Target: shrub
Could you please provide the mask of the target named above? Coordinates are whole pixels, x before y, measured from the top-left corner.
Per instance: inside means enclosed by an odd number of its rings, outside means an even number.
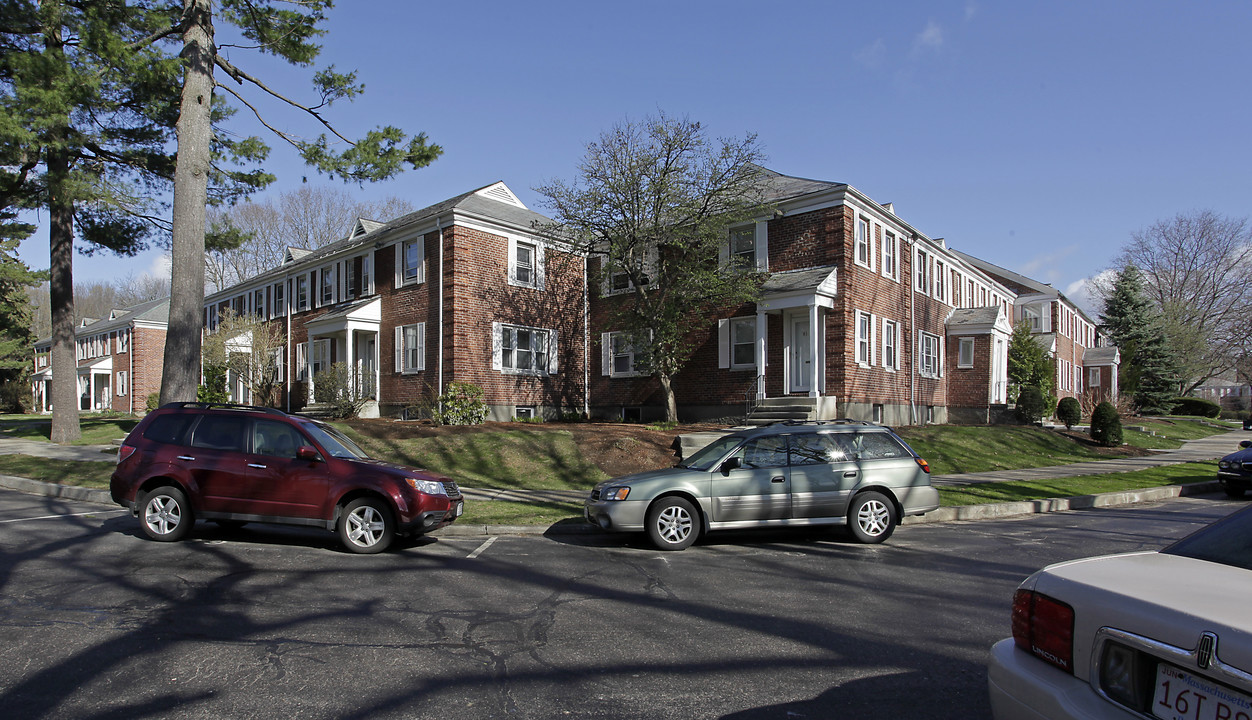
[[[481,424],[486,417],[487,409],[481,388],[470,383],[458,382],[450,382],[444,394],[438,398],[437,404],[432,413],[432,418],[435,423],[441,425],[466,425]]]
[[[1171,414],[1215,418],[1221,414],[1221,408],[1219,404],[1203,398],[1193,397],[1180,397],[1174,399]]]
[[[1122,441],[1122,428],[1119,415],[1115,406],[1108,402],[1101,402],[1092,413],[1090,436],[1098,444],[1110,447],[1120,445]]]
[[[31,413],[33,401],[30,384],[17,380],[0,384],[0,412],[18,414]]]
[[[1017,403],[1017,412],[1023,421],[1031,424],[1040,422],[1044,416],[1045,408],[1045,399],[1039,387],[1035,386],[1023,386],[1020,391]]]
[[[358,395],[352,387],[352,370],[347,364],[341,362],[332,364],[317,374],[314,385],[314,402],[324,405],[332,416],[338,418],[355,417],[368,399]]]
[[[225,366],[211,366],[204,367],[204,384],[197,387],[197,401],[202,402],[224,403],[229,402],[229,395],[226,389],[227,370]]]
[[[160,392],[153,392],[147,396],[145,404],[145,409],[150,412],[160,408]]]
[[[1082,413],[1081,405],[1077,399],[1072,397],[1065,397],[1060,400],[1056,409],[1056,417],[1065,425],[1067,430],[1071,429],[1073,425],[1077,424],[1081,421]]]

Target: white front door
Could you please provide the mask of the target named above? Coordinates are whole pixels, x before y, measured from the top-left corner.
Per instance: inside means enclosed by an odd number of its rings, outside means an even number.
[[[809,392],[812,388],[813,350],[808,315],[794,315],[790,321],[791,330],[790,335],[790,383],[789,392]]]

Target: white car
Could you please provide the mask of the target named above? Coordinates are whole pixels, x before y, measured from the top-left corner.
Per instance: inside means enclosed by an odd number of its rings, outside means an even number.
[[[1012,611],[1012,636],[992,647],[988,680],[994,718],[1160,718],[1175,720],[1252,720],[1252,507],[1218,521],[1162,550],[1076,560],[1046,567],[1027,578],[1015,593]]]

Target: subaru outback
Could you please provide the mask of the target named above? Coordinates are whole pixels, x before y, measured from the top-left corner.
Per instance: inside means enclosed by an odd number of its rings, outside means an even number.
[[[888,538],[903,516],[923,514],[939,507],[939,495],[929,482],[929,465],[888,427],[853,421],[822,421],[799,423],[787,422],[728,434],[695,453],[675,467],[625,476],[598,483],[584,504],[585,519],[607,531],[646,532],[653,543],[662,550],[683,550],[707,531],[767,527],[846,526],[857,541],[876,544]]]

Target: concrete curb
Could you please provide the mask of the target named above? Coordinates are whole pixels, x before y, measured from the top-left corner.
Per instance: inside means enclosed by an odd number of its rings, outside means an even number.
[[[941,508],[923,515],[903,518],[902,525],[912,525],[985,520],[1100,507],[1110,507],[1218,492],[1221,486],[1214,481],[1180,486],[1169,486],[1064,498],[1051,498],[1027,501]],[[455,524],[436,531],[434,536],[451,537],[464,537],[510,535],[532,536],[553,535],[583,535],[603,532],[599,528],[588,523],[560,523],[552,525],[485,525]],[[0,475],[0,487],[36,495],[76,500],[121,508],[112,501],[109,491],[50,483],[14,476]]]
[[[51,483],[14,476],[0,475],[0,487],[36,495],[69,499],[122,507],[113,503],[109,490],[95,489]]]

